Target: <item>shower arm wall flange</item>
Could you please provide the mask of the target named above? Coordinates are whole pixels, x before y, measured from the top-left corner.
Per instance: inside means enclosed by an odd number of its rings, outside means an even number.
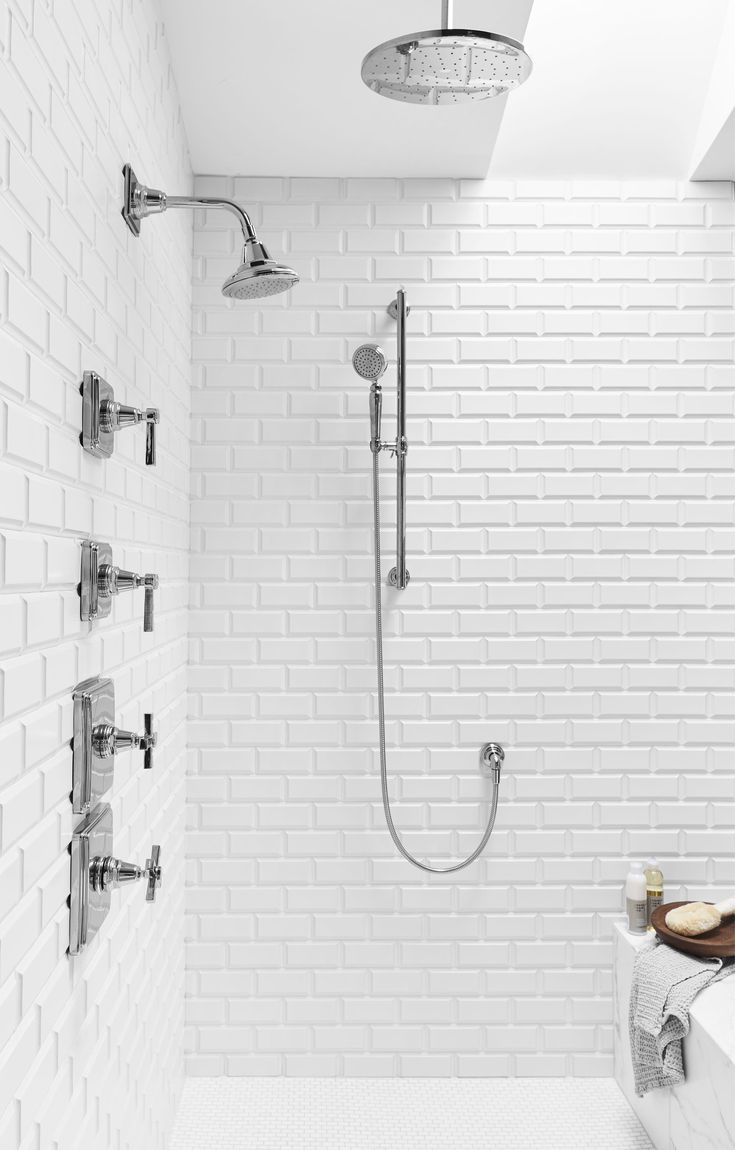
[[[128,227],[136,237],[140,235],[141,220],[151,215],[159,214],[170,208],[193,208],[200,207],[219,208],[230,211],[237,216],[246,243],[258,243],[257,235],[249,215],[239,204],[223,198],[177,196],[169,195],[158,189],[147,187],[139,182],[131,166],[127,164],[123,167],[124,182],[124,201],[121,213]]]

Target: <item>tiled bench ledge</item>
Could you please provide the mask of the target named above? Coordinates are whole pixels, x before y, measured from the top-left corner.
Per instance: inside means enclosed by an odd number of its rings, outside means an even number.
[[[631,935],[619,922],[615,925],[614,980],[615,1023],[614,1040],[614,1072],[618,1084],[643,1125],[657,1150],[732,1150],[735,1145],[735,975],[709,987],[696,998],[691,1011],[691,1029],[684,1041],[686,1081],[678,1087],[654,1091],[639,1099],[634,1093],[628,1030],[628,1006],[635,953],[646,941],[647,936]]]

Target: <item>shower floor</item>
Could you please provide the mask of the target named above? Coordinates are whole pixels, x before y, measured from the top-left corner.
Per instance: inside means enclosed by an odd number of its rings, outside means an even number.
[[[652,1145],[613,1079],[508,1079],[194,1078],[187,1080],[170,1150],[397,1150],[486,1150],[490,1147],[517,1150],[648,1150]]]

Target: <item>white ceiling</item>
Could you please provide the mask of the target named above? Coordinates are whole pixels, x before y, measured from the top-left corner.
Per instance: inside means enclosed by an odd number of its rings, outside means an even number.
[[[706,99],[729,0],[536,0],[524,43],[534,62],[534,72],[527,84],[509,95],[506,113],[490,168],[493,176],[688,177],[701,113]]]
[[[163,0],[164,15],[195,173],[315,176],[484,176],[508,96],[455,107],[428,108],[389,101],[370,91],[360,79],[361,60],[372,47],[396,35],[440,26],[441,0]],[[533,0],[455,0],[455,25],[485,27],[522,41]]]
[[[439,25],[439,0],[161,0],[195,173],[321,176],[497,176],[543,177],[588,176],[687,177],[726,11],[735,0],[507,0],[454,0],[454,24],[497,31],[523,41],[535,64],[526,85],[498,99],[443,108],[406,105],[378,97],[361,83],[360,66],[365,52],[386,38]]]
[[[692,178],[707,180],[735,180],[735,2],[730,1],[725,17],[716,59],[713,66],[710,84],[704,104],[692,157]]]

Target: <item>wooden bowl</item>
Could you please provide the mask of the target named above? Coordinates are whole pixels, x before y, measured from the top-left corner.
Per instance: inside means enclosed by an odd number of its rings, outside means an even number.
[[[735,922],[732,917],[726,918],[720,926],[699,936],[691,937],[678,934],[666,926],[665,917],[669,910],[685,905],[689,902],[703,900],[685,900],[663,904],[652,912],[651,923],[660,940],[673,948],[696,957],[705,958],[717,957],[721,958],[735,956]]]

